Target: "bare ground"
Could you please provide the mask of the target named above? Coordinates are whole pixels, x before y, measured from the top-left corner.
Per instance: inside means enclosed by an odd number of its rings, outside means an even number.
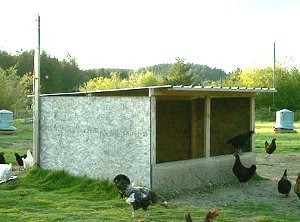
[[[229,205],[238,203],[241,204],[250,202],[255,204],[270,205],[279,211],[289,213],[295,215],[299,215],[299,222],[300,220],[300,201],[294,192],[293,189],[298,172],[300,172],[300,154],[274,154],[270,157],[266,157],[263,153],[256,156],[257,174],[269,180],[255,180],[245,184],[236,183],[231,185],[223,186],[209,190],[206,192],[192,192],[176,198],[171,202],[178,204],[184,204],[204,208],[211,208],[224,209]],[[289,198],[284,198],[277,190],[277,184],[286,168],[288,171],[288,177],[292,184],[292,189]]]

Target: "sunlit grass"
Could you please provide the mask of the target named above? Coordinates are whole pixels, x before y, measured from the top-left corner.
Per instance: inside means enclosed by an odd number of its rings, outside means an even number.
[[[265,153],[264,144],[266,140],[269,142],[274,138],[278,139],[276,141],[277,147],[275,152],[279,154],[288,153],[299,153],[300,151],[300,143],[299,141],[300,137],[299,132],[297,133],[275,133],[273,127],[275,123],[269,122],[256,122],[255,127],[255,144],[256,152],[259,153]],[[294,124],[297,129],[296,131],[299,131],[300,127],[300,122],[297,122]]]

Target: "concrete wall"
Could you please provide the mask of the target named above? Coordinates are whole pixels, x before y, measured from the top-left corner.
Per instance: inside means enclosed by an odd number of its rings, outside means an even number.
[[[206,186],[210,183],[216,184],[223,183],[229,183],[237,180],[232,171],[232,168],[235,161],[235,157],[231,154],[229,155],[219,156],[207,158],[203,158],[188,160],[178,161],[153,165],[153,189],[165,192],[172,191],[189,190],[201,187],[202,186]],[[241,157],[241,161],[245,166],[250,167],[255,161],[255,153],[244,153]]]
[[[127,174],[130,178],[139,183],[150,187],[150,99],[147,97],[74,97],[50,96],[41,98],[41,142],[40,159],[41,167],[47,169],[64,170],[69,173],[75,175],[85,175],[92,178],[107,178],[112,179],[116,174],[123,173]]]

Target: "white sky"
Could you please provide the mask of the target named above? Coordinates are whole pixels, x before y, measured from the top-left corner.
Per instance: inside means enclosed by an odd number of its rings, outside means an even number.
[[[35,20],[39,14],[41,18],[41,49],[59,59],[65,58],[68,53],[75,58],[81,69],[100,68],[138,68],[163,63],[174,63],[177,56],[188,62],[207,65],[213,68],[220,68],[228,72],[238,67],[243,68],[257,66],[273,66],[273,42],[276,42],[276,57],[279,62],[286,63],[299,67],[300,63],[300,30],[299,26],[300,18],[300,0],[294,0],[97,0],[8,0],[0,0],[0,49],[13,54],[17,51],[34,49],[36,45],[37,27]]]

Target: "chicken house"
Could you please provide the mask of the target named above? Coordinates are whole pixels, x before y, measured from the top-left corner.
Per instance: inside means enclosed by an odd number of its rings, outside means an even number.
[[[83,175],[93,178],[107,178],[111,180],[118,174],[126,174],[136,183],[161,191],[171,191],[187,189],[192,189],[212,183],[226,183],[235,179],[232,170],[235,149],[225,144],[228,139],[238,134],[251,130],[255,130],[255,94],[261,92],[276,92],[273,88],[210,87],[197,86],[168,86],[145,87],[72,93],[46,94],[40,96],[40,114],[38,162],[43,169],[63,170],[74,175]],[[254,135],[252,141],[244,150],[242,158],[245,165],[249,165],[255,162]]]

